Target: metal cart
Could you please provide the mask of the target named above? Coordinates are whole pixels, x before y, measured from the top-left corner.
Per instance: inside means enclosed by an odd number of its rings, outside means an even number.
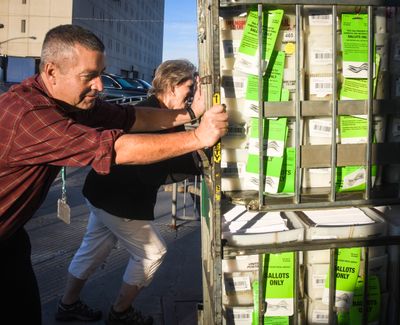
[[[332,54],[331,60],[332,96],[330,100],[308,100],[304,94],[304,71],[301,47],[295,46],[295,89],[293,100],[284,102],[265,102],[262,96],[262,60],[260,55],[258,67],[258,103],[259,107],[258,118],[290,117],[294,120],[295,174],[295,191],[292,197],[275,197],[264,193],[264,177],[260,173],[258,191],[224,192],[221,188],[221,143],[216,144],[205,166],[205,172],[202,188],[202,248],[203,304],[199,314],[199,324],[224,324],[222,297],[223,293],[222,260],[233,256],[259,254],[259,265],[262,266],[262,254],[295,251],[295,294],[294,315],[291,319],[291,324],[305,324],[302,283],[302,274],[300,268],[300,253],[311,250],[330,249],[330,266],[335,266],[337,249],[347,247],[367,247],[385,245],[399,245],[400,236],[333,240],[317,240],[242,247],[230,245],[222,238],[221,219],[224,202],[242,202],[251,210],[262,211],[300,211],[304,210],[349,207],[369,207],[400,204],[400,190],[398,182],[373,184],[372,169],[374,165],[385,167],[400,164],[399,143],[384,141],[376,144],[373,140],[373,118],[379,116],[388,123],[399,116],[400,99],[390,87],[394,78],[389,69],[382,71],[381,80],[384,86],[381,94],[374,96],[374,46],[375,42],[374,19],[379,8],[396,8],[400,5],[398,1],[372,0],[351,1],[347,0],[276,0],[262,1],[240,0],[198,0],[198,22],[199,68],[202,79],[202,89],[206,92],[209,106],[220,102],[222,86],[220,25],[222,19],[244,12],[252,5],[258,10],[258,39],[259,53],[263,51],[262,11],[267,7],[289,9],[295,14],[295,32],[296,44],[301,44],[305,7],[313,5],[329,10],[332,16],[331,38]],[[361,100],[338,100],[338,61],[337,52],[339,28],[336,17],[347,9],[368,14],[368,98]],[[329,167],[332,181],[336,179],[336,167],[358,165],[366,166],[366,189],[352,192],[338,193],[335,180],[324,190],[302,187],[302,177],[304,169]],[[366,143],[342,144],[336,141],[336,129],[341,115],[366,115],[368,122],[368,139]],[[316,116],[330,117],[332,127],[330,144],[317,145],[304,143],[303,120]],[[331,284],[329,294],[329,324],[336,324],[335,289]],[[259,289],[258,324],[263,324],[263,290]],[[366,311],[368,293],[365,285],[362,305]],[[335,283],[335,267],[330,267],[330,283]],[[264,149],[260,144],[260,171],[263,165]],[[259,123],[259,144],[263,141],[262,123]],[[368,280],[368,253],[363,271]],[[368,324],[367,316],[364,312],[362,323]],[[259,283],[262,283],[262,273],[259,269]]]

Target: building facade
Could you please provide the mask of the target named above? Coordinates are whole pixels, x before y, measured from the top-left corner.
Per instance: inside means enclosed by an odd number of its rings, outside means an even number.
[[[155,68],[162,62],[164,7],[164,0],[105,0],[101,1],[91,0],[0,0],[0,24],[5,25],[0,30],[0,55],[23,57],[40,57],[41,46],[46,32],[53,27],[62,24],[76,24],[91,30],[102,40],[106,48],[107,72],[132,77],[137,77],[151,81]]]

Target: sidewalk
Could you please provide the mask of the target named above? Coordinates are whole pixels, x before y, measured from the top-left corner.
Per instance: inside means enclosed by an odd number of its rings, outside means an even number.
[[[160,191],[156,211],[156,223],[168,246],[168,252],[152,283],[140,293],[134,304],[142,313],[153,316],[155,325],[189,325],[197,323],[197,304],[202,301],[201,274],[200,221],[178,221],[178,231],[173,230],[170,226],[171,222],[171,192]],[[57,302],[63,293],[69,263],[79,246],[86,227],[88,212],[81,194],[81,187],[88,169],[72,169],[68,170],[67,183],[67,190],[68,202],[71,208],[71,224],[67,225],[56,218],[56,203],[61,193],[61,188],[59,180],[55,182],[45,202],[34,218],[26,225],[32,244],[32,260],[40,288],[42,303],[43,325],[52,325],[67,324],[53,320]],[[123,248],[118,247],[113,250],[105,264],[91,277],[82,294],[82,299],[90,305],[102,310],[104,319],[117,293],[126,264],[128,256]],[[178,215],[182,215],[182,204],[183,200],[178,198]],[[192,214],[192,205],[186,208],[186,215]],[[68,322],[72,325],[90,324],[86,322]],[[96,325],[104,324],[104,320],[90,323]]]

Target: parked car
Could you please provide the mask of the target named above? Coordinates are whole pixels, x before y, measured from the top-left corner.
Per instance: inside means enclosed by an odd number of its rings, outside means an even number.
[[[142,79],[136,78],[125,78],[128,82],[139,89],[144,89],[148,91],[152,86],[151,84],[146,81]]]
[[[147,89],[142,86],[136,86],[132,84],[126,79],[120,76],[112,74],[102,74],[101,77],[103,84],[104,89],[100,94],[101,98],[106,100],[115,102],[120,103],[125,103],[139,101],[146,98],[148,89]]]
[[[14,82],[10,83],[12,82],[4,82],[0,81],[0,94],[4,93],[12,86],[17,84],[19,83]]]
[[[4,85],[0,83],[0,96],[3,92],[4,94],[8,89],[9,88]]]

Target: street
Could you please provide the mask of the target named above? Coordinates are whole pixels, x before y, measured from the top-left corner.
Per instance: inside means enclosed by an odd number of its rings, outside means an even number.
[[[197,304],[202,300],[201,274],[200,221],[178,221],[178,231],[171,228],[171,193],[160,190],[155,213],[156,217],[155,222],[168,245],[168,253],[150,286],[142,290],[134,305],[138,309],[145,314],[153,316],[155,325],[196,324]],[[61,194],[61,178],[55,181],[44,203],[33,219],[27,223],[26,228],[30,235],[32,246],[32,260],[38,281],[41,295],[43,319],[43,325],[64,324],[54,320],[56,305],[63,293],[69,263],[80,244],[87,224],[88,212],[81,192],[81,188],[88,168],[67,168],[67,199],[71,209],[71,224],[67,225],[56,217],[56,210],[57,200]],[[102,310],[104,320],[118,290],[127,261],[128,255],[122,247],[115,247],[106,262],[89,280],[84,290],[81,298],[91,306]],[[178,216],[183,214],[183,203],[182,194],[178,194]],[[186,208],[186,216],[193,212],[191,205]],[[69,324],[86,324],[83,322],[73,322]],[[102,320],[91,324],[104,324]]]

